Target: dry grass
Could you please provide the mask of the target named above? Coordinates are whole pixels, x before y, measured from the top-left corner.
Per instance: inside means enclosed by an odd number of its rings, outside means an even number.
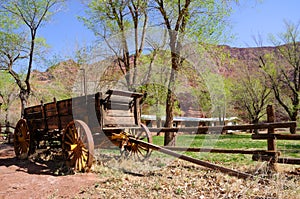
[[[99,180],[94,186],[82,191],[78,198],[173,198],[261,198],[289,198],[293,199],[300,198],[300,175],[293,174],[288,170],[296,171],[294,167],[284,168],[279,173],[270,175],[266,168],[266,163],[259,163],[255,166],[232,166],[236,169],[257,175],[257,180],[245,180],[232,177],[217,171],[213,171],[194,164],[179,160],[162,158],[150,158],[150,160],[143,163],[138,163],[131,160],[126,160],[120,161],[115,158],[118,156],[104,156],[98,153],[97,158],[98,164],[94,165],[93,172],[98,174]]]

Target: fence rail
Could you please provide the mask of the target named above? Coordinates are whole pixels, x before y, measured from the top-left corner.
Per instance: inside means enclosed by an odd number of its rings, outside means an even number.
[[[167,128],[169,127],[155,128],[149,128],[150,132],[156,132],[154,133],[163,132],[167,133],[170,132],[187,132],[197,134],[203,134],[209,132],[219,132],[227,130],[253,130],[257,129],[282,128],[291,128],[296,127],[296,122],[274,122],[272,123],[252,124],[235,125],[219,126],[209,126],[189,127],[175,127]]]
[[[174,146],[164,146],[164,148],[175,151],[203,152],[218,153],[227,153],[248,154],[252,154],[252,160],[257,161],[268,161],[269,167],[272,170],[276,171],[276,163],[293,164],[300,164],[300,158],[280,157],[281,153],[276,148],[276,140],[300,140],[300,134],[283,134],[275,133],[275,128],[288,128],[292,130],[296,129],[296,122],[275,122],[274,109],[270,104],[267,108],[267,112],[268,122],[260,124],[254,124],[219,126],[209,126],[189,127],[185,127],[177,128],[179,127],[168,128],[164,127],[160,128],[149,128],[150,131],[154,133],[163,132],[167,133],[172,132],[180,132],[192,134],[204,134],[210,132],[219,133],[226,130],[248,130],[263,129],[267,129],[267,133],[256,134],[252,134],[251,138],[254,140],[263,139],[267,141],[267,146],[268,146],[266,150],[252,150],[230,149],[223,149],[201,148],[180,147]]]
[[[0,137],[4,140],[8,140],[6,141],[10,144],[12,141],[13,136],[13,132],[15,128],[13,125],[12,127],[8,121],[6,124],[7,125],[0,125]]]
[[[279,134],[275,133],[273,134],[254,134],[252,135],[252,139],[269,139],[286,140],[300,140],[300,134]]]

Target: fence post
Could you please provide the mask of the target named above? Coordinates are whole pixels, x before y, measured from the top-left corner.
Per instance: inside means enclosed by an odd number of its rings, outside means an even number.
[[[7,136],[8,142],[10,145],[11,141],[10,143],[11,138],[10,125],[10,124],[7,120],[6,124],[6,128],[5,133]]]
[[[272,155],[270,160],[268,164],[270,172],[271,171],[277,171],[277,166],[276,164],[278,159],[278,155],[276,152],[276,145],[275,136],[271,136],[267,139],[268,151],[272,151],[274,155]],[[270,123],[274,123],[275,121],[275,113],[274,108],[272,105],[268,105],[267,108],[266,113],[267,111],[267,122]],[[269,127],[268,130],[268,134],[271,135],[275,133],[275,131],[273,127]]]

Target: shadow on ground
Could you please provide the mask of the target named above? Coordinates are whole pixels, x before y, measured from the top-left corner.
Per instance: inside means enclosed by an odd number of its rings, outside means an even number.
[[[66,166],[63,157],[60,152],[51,150],[41,150],[36,153],[28,158],[29,159],[22,160],[15,157],[13,146],[9,144],[2,143],[0,146],[0,167],[4,166],[7,167],[14,167],[16,171],[25,172],[31,174],[37,174],[52,175],[56,176],[61,175],[71,174],[70,170]]]

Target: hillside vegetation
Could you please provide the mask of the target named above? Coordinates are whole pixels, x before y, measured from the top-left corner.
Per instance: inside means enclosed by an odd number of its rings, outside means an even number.
[[[122,89],[122,82],[118,81],[114,83],[122,74],[118,66],[115,65],[115,61],[113,58],[105,61],[99,62],[89,65],[81,66],[73,60],[67,60],[52,66],[43,72],[36,70],[32,71],[31,85],[33,90],[30,98],[28,102],[28,106],[35,105],[41,101],[46,102],[52,101],[54,97],[58,100],[69,98],[75,95],[81,95],[84,93],[83,88],[84,82],[83,70],[80,69],[85,67],[85,73],[89,74],[86,81],[89,93],[100,91],[104,91],[106,89],[117,87]],[[240,76],[238,69],[244,66],[249,66],[251,71],[259,70],[259,56],[270,54],[274,54],[276,47],[237,48],[226,46],[218,46],[215,55],[211,54],[218,66],[218,73],[224,77],[224,83],[229,79],[239,80]],[[198,117],[209,116],[209,99],[203,99],[208,97],[202,97],[208,94],[204,90],[205,85],[201,85],[201,81],[196,83],[195,82],[196,75],[186,70],[185,73],[189,73],[188,83],[191,88],[187,88],[184,84],[182,89],[189,89],[193,88],[196,92],[200,92],[195,96],[185,96],[190,107],[185,108],[187,113],[181,113],[189,116]],[[2,106],[0,122],[4,123],[6,117],[11,123],[15,123],[20,118],[20,109],[19,100],[17,96],[18,91],[13,85],[9,93],[15,93],[15,95],[7,106]],[[233,108],[230,116],[241,116],[246,115],[235,108]],[[2,82],[1,87],[3,88],[7,87],[7,84],[13,84],[10,82]],[[146,70],[148,65],[146,62],[141,70]],[[220,52],[226,56],[221,59],[219,56]],[[200,105],[195,106],[194,104],[199,102]],[[153,109],[149,110],[149,111],[153,114]],[[235,106],[232,104],[228,104],[228,106]],[[144,62],[148,61],[146,58]]]

